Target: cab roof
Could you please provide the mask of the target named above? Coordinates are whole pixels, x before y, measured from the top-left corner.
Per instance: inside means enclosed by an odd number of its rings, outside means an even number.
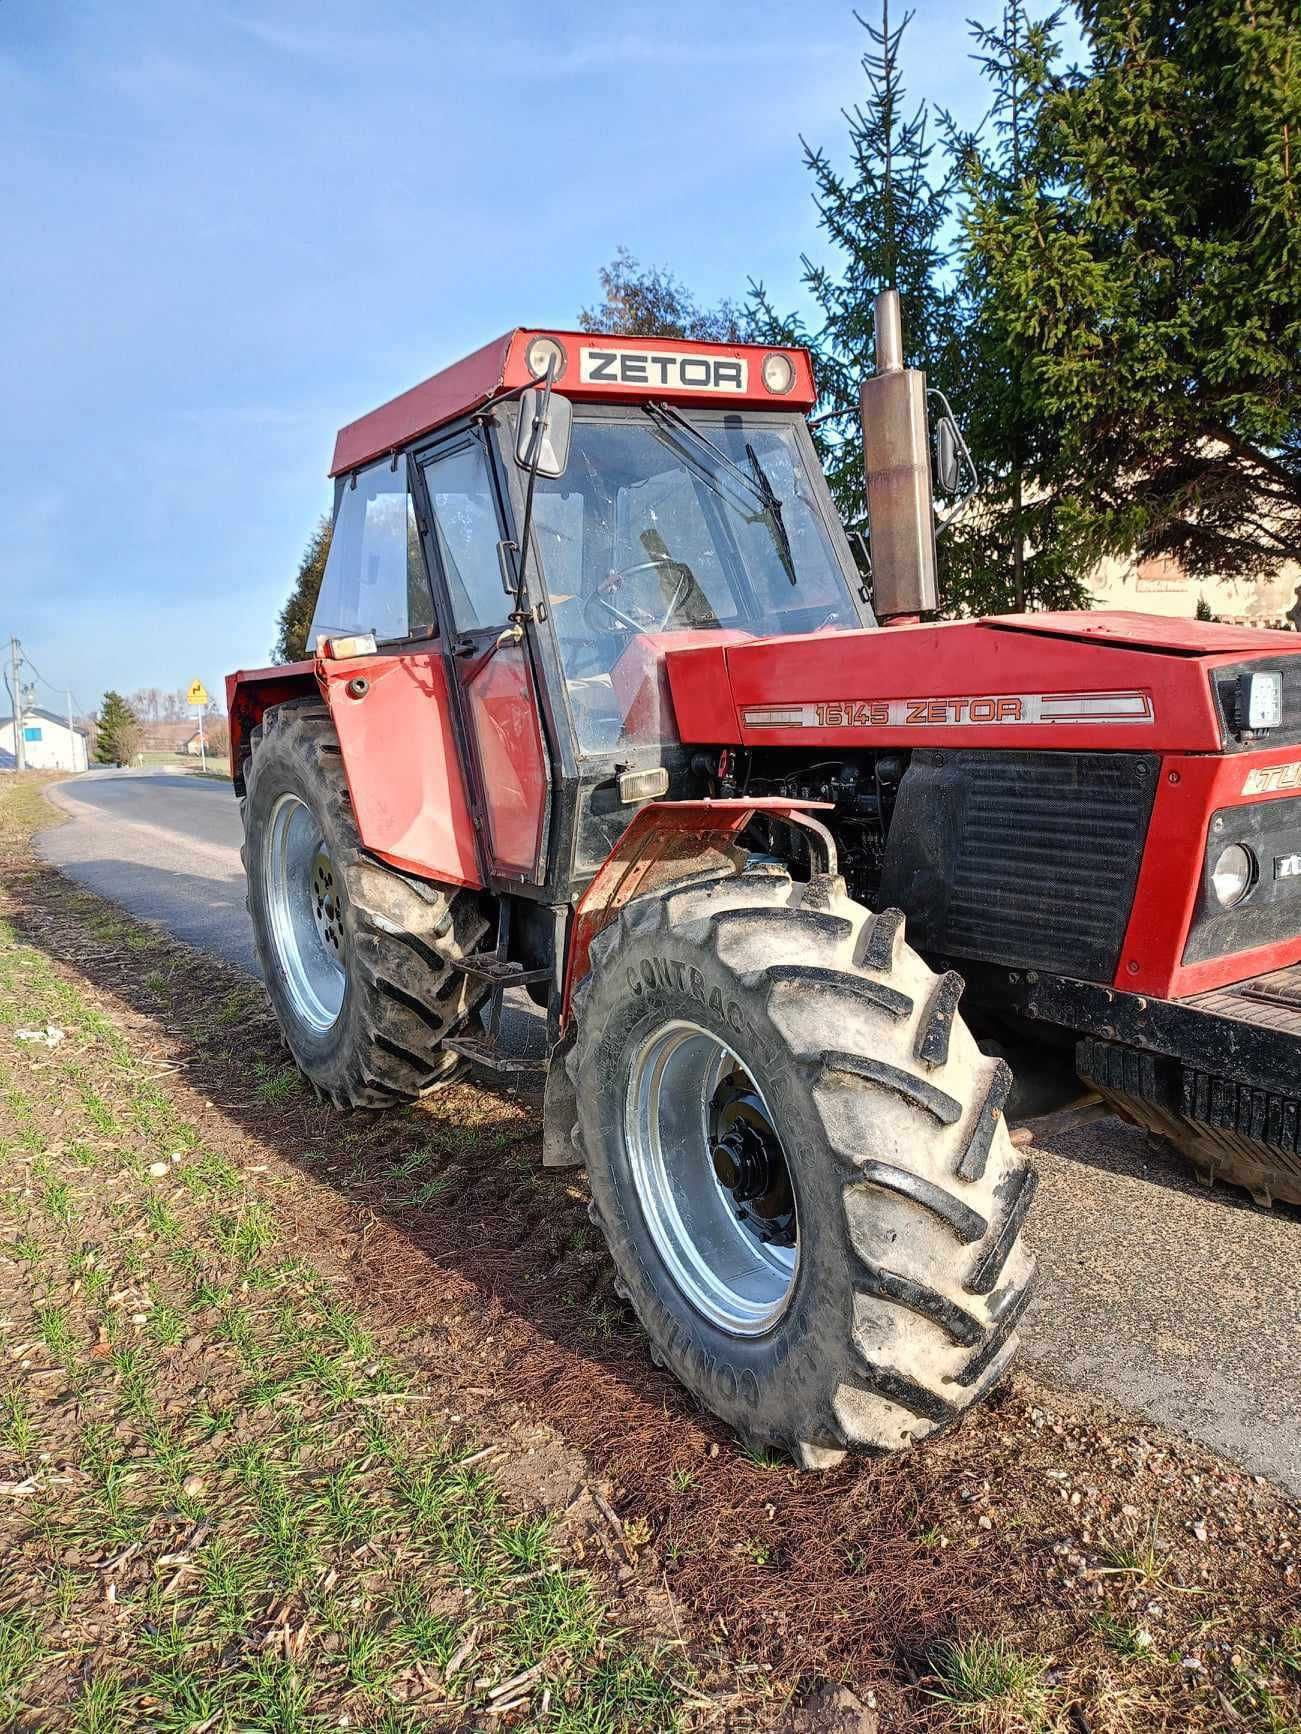
[[[808,411],[816,400],[810,357],[805,349],[611,335],[517,327],[339,430],[329,475],[337,476],[393,452],[500,395],[524,388],[535,380],[526,356],[538,338],[559,344],[564,359],[553,388],[576,400],[634,402],[653,399],[719,407],[729,404]],[[782,392],[767,384],[764,362],[771,356],[784,356],[791,366],[791,384]]]

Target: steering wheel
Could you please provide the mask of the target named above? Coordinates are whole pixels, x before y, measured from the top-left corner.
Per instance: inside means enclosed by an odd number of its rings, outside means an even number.
[[[597,606],[624,631],[639,634],[649,629],[663,630],[684,598],[692,581],[690,571],[682,567],[681,563],[666,556],[653,556],[649,559],[621,568],[611,570],[601,585],[589,595],[582,608],[586,625],[593,631],[608,630],[608,626],[593,620],[592,609]],[[638,573],[657,570],[664,567],[677,568],[681,574],[671,601],[662,618],[656,620],[653,614],[645,611],[640,619],[614,605],[602,592],[618,592],[626,579]]]

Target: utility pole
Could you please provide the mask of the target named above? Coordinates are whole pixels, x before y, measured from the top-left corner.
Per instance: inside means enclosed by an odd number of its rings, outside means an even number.
[[[73,719],[73,704],[71,692],[69,688],[65,693],[71,762],[70,770],[75,774],[80,770],[89,767],[77,767],[76,762],[78,736],[74,728]]]
[[[23,710],[20,668],[20,645],[16,636],[10,637],[11,676],[12,682],[11,695],[14,711],[15,757],[17,771],[26,770],[26,754],[23,730]]]

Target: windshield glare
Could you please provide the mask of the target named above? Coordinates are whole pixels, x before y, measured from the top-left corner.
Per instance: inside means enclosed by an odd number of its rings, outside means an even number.
[[[653,744],[673,737],[671,713],[647,635],[724,629],[765,637],[861,624],[809,481],[795,426],[730,414],[720,419],[701,417],[694,423],[733,463],[722,463],[684,432],[642,417],[575,419],[568,465],[562,478],[537,478],[533,523],[577,732],[584,751],[608,751],[621,744]],[[766,503],[767,489],[755,473],[746,445],[751,447],[779,507]]]

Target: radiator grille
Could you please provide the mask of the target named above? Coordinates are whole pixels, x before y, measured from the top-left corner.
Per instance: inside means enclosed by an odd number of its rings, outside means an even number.
[[[1157,761],[1148,754],[973,752],[914,754],[894,817],[889,852],[913,857],[904,873],[888,858],[885,891],[910,914],[910,932],[925,928],[924,949],[1022,967],[1037,967],[1086,979],[1110,980],[1114,974],[1137,879],[1155,787]],[[900,820],[915,827],[916,843],[899,834]]]

